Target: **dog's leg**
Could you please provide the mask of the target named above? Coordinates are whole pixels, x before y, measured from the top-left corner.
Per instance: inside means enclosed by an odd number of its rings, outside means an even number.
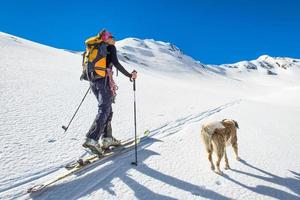
[[[230,168],[227,155],[226,150],[227,149],[224,149],[225,159],[225,170],[231,169]],[[225,146],[225,148],[226,148],[226,147]]]
[[[217,162],[216,163],[217,169],[216,173],[221,175],[222,173],[222,171],[220,169],[220,163],[224,153],[224,147],[218,147],[217,154]]]
[[[213,152],[212,147],[209,151],[208,149],[208,160],[210,161],[211,165],[211,170],[215,170],[215,167],[212,160],[212,154]]]
[[[205,131],[206,130],[202,129],[201,134],[201,138],[205,146],[206,152],[207,150],[208,159],[211,165],[211,169],[214,170],[215,168],[215,167],[212,160],[213,147],[211,143],[211,141],[209,137]]]
[[[233,148],[236,156],[236,160],[240,161],[240,157],[238,155],[238,146],[237,142],[234,142],[232,145]]]

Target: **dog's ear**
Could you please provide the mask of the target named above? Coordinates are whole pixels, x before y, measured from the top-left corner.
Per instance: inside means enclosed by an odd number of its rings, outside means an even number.
[[[234,122],[235,126],[235,127],[239,129],[239,126],[237,122],[238,121],[232,120]]]

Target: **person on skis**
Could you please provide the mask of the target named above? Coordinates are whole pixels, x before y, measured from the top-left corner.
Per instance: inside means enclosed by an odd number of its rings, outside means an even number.
[[[83,147],[88,148],[94,153],[99,155],[103,154],[105,149],[106,149],[110,146],[118,146],[122,143],[112,136],[112,130],[111,123],[113,114],[112,109],[112,104],[114,101],[115,91],[117,87],[114,82],[112,78],[112,66],[114,66],[123,74],[132,80],[137,78],[137,71],[130,73],[118,62],[117,53],[115,45],[115,40],[111,33],[103,29],[96,37],[89,38],[85,43],[92,49],[97,49],[96,53],[93,53],[93,51],[89,52],[89,57],[91,57],[95,54],[93,62],[88,62],[87,66],[86,73],[83,73],[82,78],[90,82],[91,89],[95,96],[98,102],[98,112],[95,119],[86,135],[85,143],[83,143]],[[98,142],[101,137],[101,143]]]

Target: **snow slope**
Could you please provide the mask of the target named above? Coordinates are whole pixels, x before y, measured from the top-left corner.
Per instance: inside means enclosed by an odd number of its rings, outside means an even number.
[[[131,167],[130,162],[134,159],[133,152],[102,162],[90,169],[59,182],[43,192],[31,195],[26,193],[27,188],[50,178],[64,171],[63,166],[67,163],[87,154],[81,146],[86,133],[96,114],[97,103],[92,94],[88,95],[68,132],[64,135],[61,125],[68,123],[88,87],[88,83],[79,81],[81,60],[80,55],[46,46],[0,32],[0,64],[1,68],[0,91],[1,96],[0,135],[0,199],[232,199],[300,199],[300,155],[299,151],[300,113],[300,60],[289,58],[273,58],[269,56],[262,56],[255,60],[217,66],[203,64],[186,55],[177,47],[171,44],[147,39],[128,38],[117,43],[118,54],[122,64],[130,71],[134,69],[138,70],[137,91],[137,108],[138,130],[140,134],[145,130],[151,130],[152,137],[139,146],[139,167]],[[232,118],[238,121],[240,126],[238,133],[241,162],[235,161],[230,149],[229,160],[232,170],[224,171],[224,176],[219,176],[210,170],[206,154],[199,138],[201,124],[211,120],[220,120],[224,118]],[[116,78],[119,88],[117,102],[114,106],[113,132],[115,137],[122,139],[132,138],[134,134],[133,119],[133,98],[132,83],[120,73]]]

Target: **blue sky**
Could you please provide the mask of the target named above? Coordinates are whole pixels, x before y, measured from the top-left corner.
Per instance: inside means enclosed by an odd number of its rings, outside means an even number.
[[[84,50],[84,41],[87,37],[95,35],[103,28],[110,30],[118,40],[128,37],[149,38],[173,43],[187,54],[204,63],[211,64],[231,63],[243,60],[254,59],[263,54],[274,56],[284,56],[300,58],[300,1],[294,0],[178,0],[153,0],[149,1],[137,0],[118,1],[114,0],[100,1],[93,1],[75,0],[71,1],[45,0],[12,0],[0,2],[0,31],[1,31],[51,46],[73,50]]]

